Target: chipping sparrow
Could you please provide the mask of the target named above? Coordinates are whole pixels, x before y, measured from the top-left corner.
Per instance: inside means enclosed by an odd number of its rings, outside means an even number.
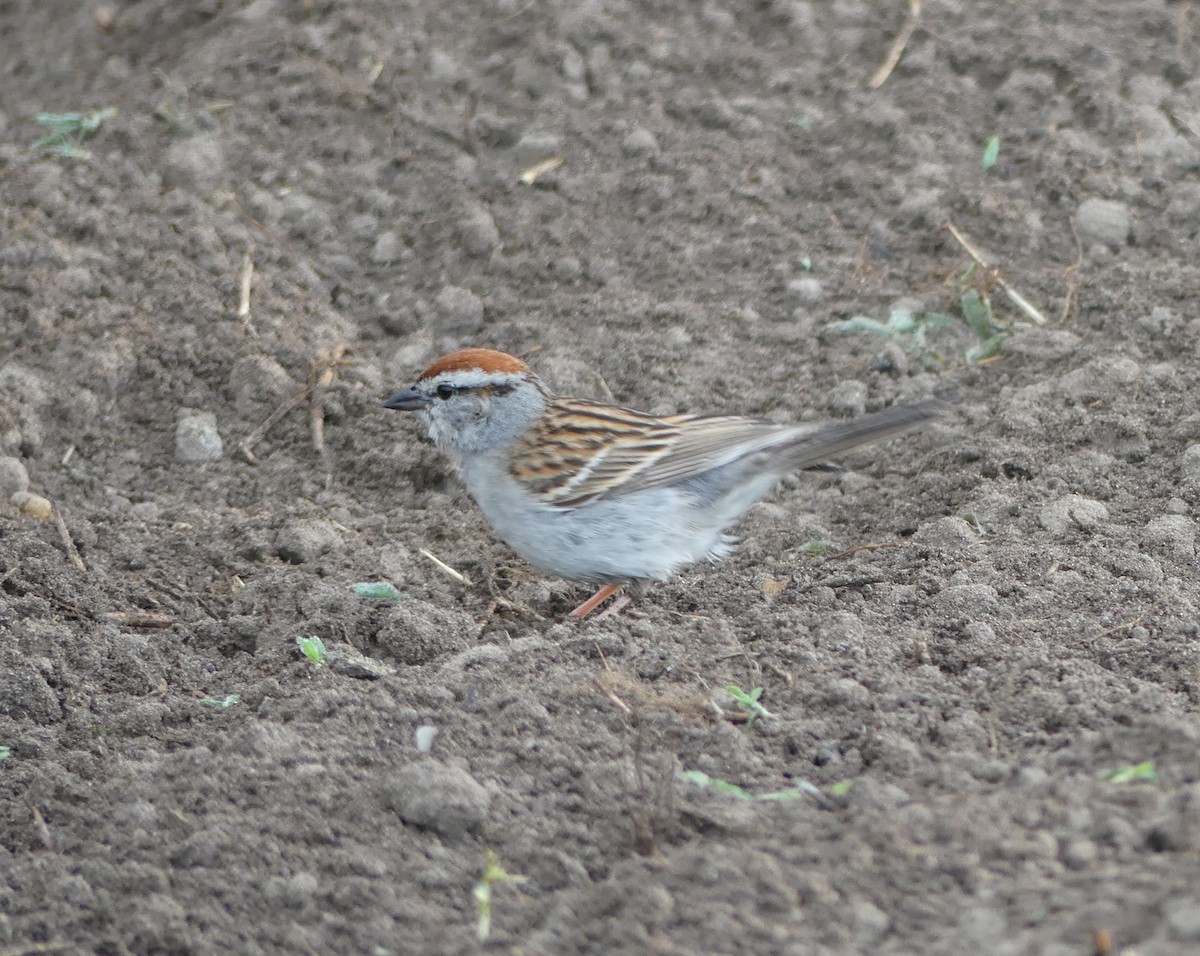
[[[938,416],[942,405],[933,399],[848,421],[813,426],[788,426],[737,416],[672,415],[660,417],[601,402],[554,396],[521,359],[493,350],[474,348],[454,352],[433,362],[411,386],[386,400],[385,408],[419,412],[434,443],[452,455],[470,493],[501,539],[545,573],[606,586],[571,614],[580,619],[623,586],[665,579],[684,566],[703,558],[714,561],[728,553],[734,540],[722,532],[789,472],[820,465],[827,457],[923,426]]]

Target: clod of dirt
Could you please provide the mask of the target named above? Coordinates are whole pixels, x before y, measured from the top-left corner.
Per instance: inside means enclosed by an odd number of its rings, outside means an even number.
[[[403,250],[403,244],[397,234],[393,231],[387,231],[379,235],[374,244],[370,255],[372,261],[378,264],[385,264],[397,262],[402,258]]]
[[[1058,537],[1063,537],[1077,530],[1094,531],[1109,518],[1108,508],[1102,503],[1079,495],[1067,495],[1044,506],[1039,515],[1040,523],[1045,530]]]
[[[1077,212],[1077,228],[1082,242],[1087,246],[1096,244],[1113,247],[1119,247],[1125,245],[1132,230],[1132,216],[1127,206],[1120,202],[1101,199],[1088,199],[1081,204]]]
[[[418,665],[451,655],[466,648],[477,629],[469,616],[461,612],[436,607],[420,600],[395,605],[388,609],[386,620],[376,636],[381,651],[393,660],[409,665]]]
[[[490,255],[500,244],[500,234],[491,213],[481,206],[476,205],[467,209],[458,225],[458,231],[464,249],[473,257],[482,257]]]
[[[18,459],[10,457],[0,457],[0,498],[9,499],[14,493],[26,491],[29,486],[29,479],[27,471],[23,463]]]
[[[184,414],[177,423],[175,443],[177,460],[189,464],[199,464],[220,461],[224,451],[224,443],[218,431],[215,414],[208,412]]]
[[[1141,542],[1159,552],[1187,560],[1195,556],[1196,526],[1192,519],[1183,515],[1162,515],[1151,520],[1147,525]]]
[[[224,151],[218,139],[212,134],[200,134],[176,141],[169,147],[164,158],[165,166],[165,178],[167,182],[201,196],[206,195],[219,187],[225,175],[226,165]]]
[[[656,155],[659,151],[659,145],[652,132],[642,127],[637,127],[628,134],[622,142],[622,150],[625,155],[632,157],[644,157]]]
[[[446,286],[440,290],[435,299],[435,312],[432,318],[437,332],[449,335],[462,335],[472,332],[480,326],[483,320],[484,307],[482,299],[470,290],[455,286]]]
[[[1192,444],[1187,447],[1182,455],[1181,464],[1183,475],[1187,480],[1200,481],[1200,444]]]
[[[289,523],[280,531],[276,541],[276,553],[284,560],[293,564],[303,564],[313,560],[328,552],[340,543],[341,537],[338,531],[330,522],[318,519],[312,520],[297,520]]]
[[[384,802],[407,824],[431,830],[447,838],[457,838],[468,832],[477,830],[484,822],[490,801],[489,792],[465,771],[430,759],[425,759],[410,764],[395,773],[385,784]]]

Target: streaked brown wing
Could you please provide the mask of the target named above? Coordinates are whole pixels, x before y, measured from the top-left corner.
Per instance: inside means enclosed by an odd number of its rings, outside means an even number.
[[[614,495],[671,484],[704,472],[776,443],[788,429],[769,423],[729,416],[674,416],[662,418],[620,407],[574,399],[556,399],[545,419],[525,434],[512,453],[511,474],[529,487],[542,502],[565,508],[576,507]]]

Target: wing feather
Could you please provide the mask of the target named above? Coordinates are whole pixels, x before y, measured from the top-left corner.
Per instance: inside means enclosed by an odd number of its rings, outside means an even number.
[[[787,440],[791,429],[771,423],[730,416],[673,416],[661,418],[632,410],[583,400],[556,398],[546,417],[526,433],[511,453],[511,473],[545,503],[562,508],[574,508],[615,495],[676,483]]]

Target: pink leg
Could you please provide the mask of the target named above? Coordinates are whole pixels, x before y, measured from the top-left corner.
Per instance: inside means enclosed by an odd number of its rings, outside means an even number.
[[[609,584],[601,588],[591,597],[569,613],[569,618],[573,620],[583,620],[602,603],[621,589],[622,585],[618,584]]]

